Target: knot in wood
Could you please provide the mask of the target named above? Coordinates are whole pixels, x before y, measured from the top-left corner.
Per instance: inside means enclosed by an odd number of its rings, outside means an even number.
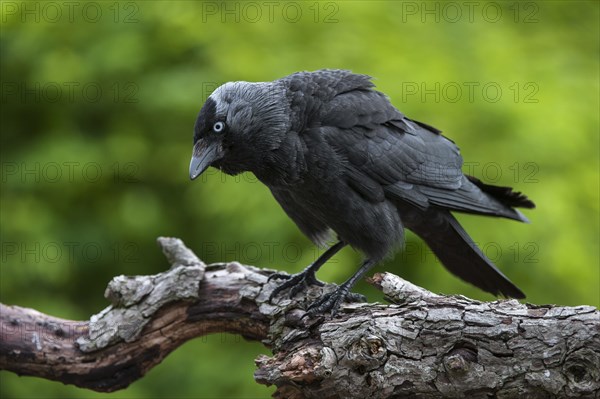
[[[443,361],[446,371],[451,374],[463,374],[467,373],[470,369],[472,363],[477,361],[477,353],[476,349],[468,347],[455,347],[444,357]]]
[[[296,352],[278,367],[281,376],[290,381],[309,384],[314,382],[320,378],[316,375],[315,370],[321,359],[321,352],[316,348],[310,347]]]
[[[589,348],[582,348],[570,354],[565,361],[563,366],[563,370],[567,378],[569,386],[574,392],[585,393],[597,392],[600,388],[600,354]]]
[[[376,358],[380,358],[385,356],[386,352],[383,339],[377,336],[373,335],[369,335],[360,339],[360,343],[364,354],[371,357]]]
[[[352,363],[353,367],[359,374],[363,374],[368,371],[378,368],[385,363],[387,356],[387,351],[382,338],[375,335],[367,335],[359,338],[349,348],[347,355],[348,360]]]

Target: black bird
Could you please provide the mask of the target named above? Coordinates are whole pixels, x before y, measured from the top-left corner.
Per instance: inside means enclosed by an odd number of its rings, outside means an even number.
[[[268,187],[285,212],[313,242],[323,245],[334,231],[339,241],[311,265],[275,289],[272,296],[289,287],[294,293],[307,284],[320,284],[314,273],[346,244],[365,254],[365,260],[355,274],[330,294],[322,297],[307,309],[310,314],[329,311],[333,314],[344,299],[353,297],[349,290],[370,269],[403,243],[405,227],[410,229],[426,242],[447,269],[464,280],[492,294],[524,299],[524,293],[504,276],[480,250],[453,216],[451,211],[502,217],[524,222],[529,220],[514,207],[535,208],[535,204],[524,195],[507,187],[489,185],[461,171],[462,159],[457,146],[434,127],[408,118],[396,109],[385,95],[375,90],[370,77],[341,70],[322,70],[296,73],[272,82],[230,82],[219,87],[207,99],[196,120],[190,174],[192,181],[211,165],[230,175],[250,171]]]

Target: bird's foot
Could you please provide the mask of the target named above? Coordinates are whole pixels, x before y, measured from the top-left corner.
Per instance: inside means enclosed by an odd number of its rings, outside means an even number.
[[[271,281],[273,279],[288,279],[273,290],[269,297],[269,302],[282,291],[289,288],[289,297],[291,298],[307,287],[311,285],[323,286],[325,284],[318,280],[317,281],[315,274],[307,268],[303,271],[299,273],[291,275],[283,273],[275,273],[269,276],[267,281]]]
[[[349,289],[343,285],[342,285],[335,290],[335,291],[325,294],[319,299],[310,305],[302,318],[315,316],[325,314],[323,313],[329,312],[332,318],[336,315],[340,306],[344,301],[349,302],[366,302],[367,300],[365,296],[360,294],[349,292]]]

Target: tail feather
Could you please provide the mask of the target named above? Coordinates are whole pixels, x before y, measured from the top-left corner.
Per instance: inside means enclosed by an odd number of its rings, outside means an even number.
[[[426,197],[429,203],[438,207],[460,212],[502,217],[524,222],[528,222],[527,218],[515,208],[517,207],[526,208],[534,208],[535,204],[526,196],[519,192],[514,191],[509,187],[489,185],[472,176],[465,175],[460,188],[455,190],[451,190],[438,187],[426,186],[419,186],[418,191]]]
[[[490,195],[503,204],[511,208],[517,207],[531,209],[535,208],[535,203],[528,198],[525,194],[514,190],[510,187],[504,186],[496,186],[487,184],[475,177],[466,175],[467,178],[480,189],[484,192]]]
[[[451,272],[465,281],[470,283],[485,291],[498,296],[517,298],[525,298],[524,293],[511,282],[481,251],[449,211],[431,208],[425,211],[418,210],[414,208],[411,212],[413,217],[406,218],[405,225],[422,238],[428,245],[444,266]],[[419,213],[418,217],[415,213]]]

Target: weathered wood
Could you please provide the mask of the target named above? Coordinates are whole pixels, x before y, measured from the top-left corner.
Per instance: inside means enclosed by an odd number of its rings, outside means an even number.
[[[0,305],[0,369],[10,370],[23,375],[31,375],[59,381],[94,390],[108,392],[124,388],[142,376],[172,351],[189,339],[216,332],[229,332],[243,334],[254,339],[263,339],[267,336],[268,320],[260,315],[255,305],[249,302],[241,303],[238,291],[244,289],[248,282],[235,279],[235,264],[207,267],[178,240],[165,238],[158,240],[172,266],[169,271],[154,276],[116,277],[110,282],[105,295],[113,304],[86,322],[76,322],[48,316],[31,309]]]
[[[270,304],[267,297],[278,282],[266,282],[272,271],[233,263],[206,266],[178,239],[160,238],[159,242],[172,267],[166,272],[153,276],[115,277],[104,294],[113,304],[85,323],[48,316],[31,309],[0,305],[0,368],[25,375],[33,375],[103,392],[120,390],[142,376],[178,346],[192,338],[216,332],[238,333],[250,339],[261,341],[275,353],[273,357],[259,356],[255,378],[259,383],[278,386],[274,397],[287,398],[496,397],[501,398],[600,397],[600,312],[591,306],[565,307],[525,305],[515,301],[478,302],[464,297],[436,295],[388,273],[377,274],[369,281],[383,291],[392,304],[346,304],[335,318],[303,319],[305,304],[335,286],[312,287],[303,295],[290,299],[283,295]]]

